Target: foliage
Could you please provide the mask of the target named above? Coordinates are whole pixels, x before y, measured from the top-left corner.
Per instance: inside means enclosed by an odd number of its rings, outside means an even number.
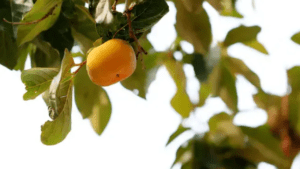
[[[89,51],[93,48],[112,38],[119,38],[130,42],[138,53],[139,47],[130,33],[130,25],[139,40],[139,44],[148,52],[143,61],[138,60],[137,68],[132,76],[121,82],[124,87],[133,91],[138,89],[138,96],[145,99],[150,84],[155,78],[158,68],[164,66],[174,81],[177,90],[171,101],[171,106],[182,116],[182,121],[190,117],[195,108],[203,106],[208,98],[215,97],[220,97],[230,110],[230,114],[222,112],[212,117],[209,121],[210,130],[203,135],[197,134],[178,149],[174,164],[181,163],[182,169],[215,168],[256,168],[258,163],[262,161],[268,162],[284,169],[290,168],[292,161],[300,149],[300,109],[299,105],[300,67],[293,67],[287,71],[291,92],[285,96],[278,96],[267,93],[261,88],[260,79],[242,60],[231,57],[226,50],[235,43],[241,43],[266,55],[269,51],[256,39],[261,29],[258,25],[249,26],[241,25],[229,31],[224,41],[218,43],[219,53],[212,55],[211,50],[212,34],[210,21],[206,11],[201,4],[206,1],[223,16],[240,18],[244,17],[235,8],[236,0],[172,0],[177,9],[175,26],[178,36],[168,51],[157,52],[146,38],[151,29],[168,11],[168,6],[165,0],[153,0],[133,1],[137,4],[131,8],[130,23],[123,13],[112,10],[112,0],[89,0],[88,8],[85,7],[86,0],[48,0],[26,1],[26,3],[5,0],[0,2],[0,64],[12,70],[18,70],[22,71],[21,79],[27,90],[23,97],[24,100],[34,99],[41,94],[48,108],[50,119],[42,126],[41,141],[47,145],[53,145],[63,141],[71,130],[72,91],[74,85],[74,94],[76,105],[84,119],[89,119],[96,133],[100,135],[105,129],[110,119],[112,108],[109,97],[105,89],[92,83],[87,75],[86,68],[83,64]],[[255,128],[236,126],[232,122],[235,115],[239,113],[236,83],[237,75],[245,77],[258,91],[253,98],[258,107],[265,110],[269,117],[267,123],[262,126]],[[186,78],[183,68],[186,63],[192,65],[196,76],[201,85],[199,92],[199,103],[193,103],[186,92]],[[178,128],[170,137],[169,144],[187,130],[194,130],[181,123]],[[191,54],[186,54],[179,45],[182,40],[188,41],[194,46],[195,52]],[[295,43],[300,44],[300,32],[290,37]],[[29,55],[32,69],[24,70],[24,65]],[[74,53],[69,52],[74,45],[79,45],[82,52]],[[184,55],[182,60],[177,60],[173,57],[174,52],[180,52]],[[211,57],[218,58],[217,62],[212,65],[207,64]],[[74,63],[73,57],[79,57],[83,61],[80,65]],[[77,71],[71,73],[71,68],[79,66]],[[12,21],[16,24],[12,24],[4,20]]]

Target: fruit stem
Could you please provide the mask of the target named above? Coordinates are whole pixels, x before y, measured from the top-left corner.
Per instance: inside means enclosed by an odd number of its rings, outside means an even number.
[[[79,64],[74,64],[74,66],[79,66],[77,70],[72,73],[72,75],[76,75],[81,68],[85,65],[87,61],[86,60],[81,63]]]
[[[51,15],[52,15],[55,9],[58,5],[57,3],[54,7],[52,7],[48,13],[40,19],[34,21],[28,22],[13,22],[7,21],[4,17],[3,20],[4,21],[13,25],[28,25],[37,23],[42,21]]]
[[[134,33],[132,26],[131,17],[130,19],[131,14],[131,10],[134,8],[132,7],[130,8],[123,13],[126,15],[129,28],[129,33],[130,37],[134,39],[137,44],[138,50],[136,55],[138,59],[138,55],[141,53],[143,53],[147,55],[147,52],[143,49]]]

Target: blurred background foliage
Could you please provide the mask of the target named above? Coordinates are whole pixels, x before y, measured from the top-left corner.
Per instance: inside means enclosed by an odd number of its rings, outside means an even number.
[[[136,3],[132,11],[132,25],[141,45],[148,53],[138,60],[137,68],[133,75],[121,83],[124,87],[137,93],[138,97],[146,99],[149,86],[155,78],[158,68],[165,66],[176,85],[177,91],[171,101],[171,105],[182,117],[182,122],[171,136],[167,144],[169,144],[183,133],[187,131],[192,131],[196,134],[178,149],[174,164],[180,163],[182,169],[246,169],[257,168],[258,163],[264,161],[274,165],[281,169],[289,169],[300,148],[300,77],[300,67],[296,66],[287,71],[290,88],[290,93],[285,96],[278,96],[267,93],[261,87],[259,78],[242,60],[231,57],[226,50],[235,43],[241,43],[268,56],[266,48],[256,39],[261,29],[258,25],[251,26],[239,25],[228,32],[225,40],[212,49],[211,45],[213,36],[209,17],[202,4],[206,1],[222,15],[227,17],[244,18],[235,8],[236,0],[172,0],[177,10],[175,27],[177,32],[177,37],[168,50],[157,52],[146,37],[152,28],[168,11],[168,6],[165,0],[130,0],[127,4]],[[127,21],[122,13],[112,11],[111,6],[115,1],[102,0],[2,0],[0,4],[0,64],[11,70],[22,71],[22,81],[26,86],[27,91],[24,95],[24,100],[34,99],[42,93],[52,120],[45,123],[42,129],[41,141],[45,144],[50,145],[59,143],[65,138],[71,129],[72,86],[75,88],[74,94],[76,105],[84,118],[89,119],[96,133],[101,134],[109,121],[111,112],[111,103],[105,89],[95,85],[90,81],[84,67],[73,77],[70,73],[71,67],[76,66],[72,57],[77,57],[84,61],[89,50],[114,37],[130,41],[137,51],[136,43],[128,34],[129,29]],[[256,128],[233,125],[233,118],[239,113],[236,81],[238,74],[246,78],[258,91],[253,98],[258,107],[265,110],[268,115],[267,123]],[[207,98],[220,97],[229,108],[230,112],[221,112],[213,116],[209,121],[209,131],[203,134],[198,133],[184,123],[186,119],[191,118],[194,110],[204,105]],[[183,67],[186,63],[192,65],[196,76],[201,85],[199,92],[199,103],[192,102],[186,91],[186,78]],[[182,50],[180,42],[184,40],[192,44],[194,48],[194,53],[189,54]],[[290,37],[295,43],[300,44],[300,32]],[[30,59],[32,69],[24,70],[26,59]],[[75,53],[70,53],[72,47],[78,45],[82,51]],[[25,23],[20,25],[12,25],[2,20],[2,17],[9,21]],[[173,56],[176,51],[183,55],[183,59],[177,59]],[[111,15],[113,19],[108,22],[104,22]],[[31,24],[26,24],[37,20],[38,22]],[[119,4],[126,2],[119,0]],[[211,52],[217,48],[217,52]]]

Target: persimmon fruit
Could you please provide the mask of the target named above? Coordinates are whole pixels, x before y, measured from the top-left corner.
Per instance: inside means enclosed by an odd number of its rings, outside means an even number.
[[[127,78],[132,75],[136,68],[136,56],[134,51],[131,45],[126,41],[119,39],[111,39],[99,46],[94,48],[87,56],[87,71],[91,81],[98,85],[103,86],[108,86],[123,80]]]

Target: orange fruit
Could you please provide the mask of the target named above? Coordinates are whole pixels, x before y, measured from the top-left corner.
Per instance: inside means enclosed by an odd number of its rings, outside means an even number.
[[[136,56],[134,51],[131,45],[126,41],[119,39],[112,39],[107,41],[101,45],[95,48],[88,54],[87,61],[87,68],[88,74],[92,82],[98,85],[103,86],[108,86],[123,80],[132,75],[136,68]]]

